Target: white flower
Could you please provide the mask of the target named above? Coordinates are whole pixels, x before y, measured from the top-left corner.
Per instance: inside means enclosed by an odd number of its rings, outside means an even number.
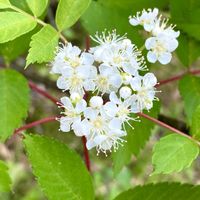
[[[155,93],[156,93],[155,88],[154,86],[157,84],[157,80],[153,73],[148,73],[141,77],[142,76],[134,77],[131,81],[131,86],[135,94],[134,94],[130,97],[131,105],[131,111],[134,113],[140,112],[144,109],[150,110],[152,108],[153,104],[153,100],[156,100]]]
[[[149,62],[154,63],[158,60],[161,64],[168,64],[171,60],[172,56],[171,52],[172,52],[176,49],[178,45],[178,41],[175,39],[166,37],[165,35],[160,35],[156,37],[151,37],[146,40],[145,45],[147,50],[149,50],[148,55],[147,53],[147,58]]]
[[[58,88],[64,90],[64,91],[69,90],[71,94],[72,93],[76,92],[82,95],[84,94],[84,90],[89,91],[93,91],[95,88],[95,80],[97,75],[97,71],[96,67],[88,65],[82,65],[84,66],[79,66],[75,68],[70,67],[66,67],[62,69],[62,75],[58,78],[57,83]]]
[[[121,86],[122,82],[122,80],[120,74],[118,70],[109,66],[103,64],[99,66],[99,74],[97,76],[96,82],[96,86],[98,91],[103,93],[110,93],[112,91],[116,91]]]
[[[109,97],[110,101],[105,104],[104,107],[105,112],[111,119],[110,124],[113,128],[116,127],[120,128],[122,124],[123,124],[126,122],[128,123],[129,120],[132,120],[131,116],[130,118],[129,116],[131,112],[130,105],[131,107],[131,103],[130,99],[127,99],[123,101],[119,98],[117,96],[114,92],[111,92]]]
[[[76,100],[75,102],[73,101],[68,97],[62,97],[61,100],[61,107],[65,109],[64,112],[61,113],[65,115],[66,116],[63,116],[59,119],[60,123],[60,130],[64,132],[68,132],[72,129],[74,124],[82,122],[81,121],[81,117],[82,113],[86,108],[87,104],[85,100],[84,99]]]
[[[134,26],[141,25],[143,26],[145,30],[149,32],[153,30],[154,28],[158,13],[158,9],[156,8],[152,9],[154,10],[150,9],[146,10],[148,11],[144,10],[143,9],[142,14],[141,12],[137,12],[136,16],[130,17],[129,16],[129,20],[130,24]]]
[[[61,70],[66,66],[77,65],[77,64],[79,61],[79,56],[81,52],[81,51],[78,47],[74,46],[73,47],[71,43],[68,43],[67,46],[63,45],[57,49],[56,55],[53,62],[52,63],[52,68],[51,73],[60,74],[61,74]]]
[[[156,21],[154,29],[152,31],[152,35],[155,36],[163,35],[169,38],[175,39],[176,38],[180,35],[180,31],[176,31],[172,30],[175,28],[175,25],[172,25],[171,23],[171,25],[167,27],[168,19],[163,19],[162,20],[161,15]]]

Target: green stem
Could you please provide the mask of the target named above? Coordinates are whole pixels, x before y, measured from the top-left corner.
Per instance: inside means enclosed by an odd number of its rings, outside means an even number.
[[[45,22],[30,14],[12,5],[9,7],[15,11],[27,16],[32,18],[34,20],[39,24],[43,26],[45,26],[48,24],[46,23]],[[66,44],[67,42],[66,38],[61,34],[63,33],[58,32],[59,34],[60,39]]]

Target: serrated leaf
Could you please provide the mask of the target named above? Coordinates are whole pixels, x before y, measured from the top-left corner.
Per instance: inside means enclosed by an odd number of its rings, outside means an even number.
[[[192,118],[191,133],[194,137],[195,138],[199,139],[200,141],[200,104],[196,109],[194,113]]]
[[[154,166],[154,171],[152,175],[161,173],[166,174],[168,174],[174,172],[179,172],[184,169],[189,167],[192,163],[197,157],[199,153],[199,148],[197,144],[189,139],[183,136],[176,134],[171,134],[169,135],[161,138],[159,142],[157,142],[153,149],[153,152],[152,163]]]
[[[42,15],[46,8],[48,4],[48,0],[26,0],[27,3],[32,12],[33,12],[34,16],[38,17]]]
[[[184,103],[184,107],[187,119],[189,125],[191,125],[192,121],[192,117],[194,112],[196,109],[199,104],[200,106],[200,78],[190,75],[185,75],[179,82],[179,89],[182,99],[183,97]]]
[[[0,12],[0,43],[4,43],[14,39],[34,29],[37,24],[35,20],[31,17],[24,15],[20,13],[7,11],[5,12]]]
[[[8,173],[8,168],[6,164],[4,164],[6,163],[0,160],[0,192],[9,192],[11,189],[11,179]]]
[[[14,130],[20,126],[22,119],[26,118],[29,105],[29,88],[27,80],[19,73],[17,71],[13,70],[9,70],[5,69],[7,70],[0,70],[0,114],[1,112],[0,121],[0,141],[4,141],[13,134]]]
[[[39,27],[36,27],[36,28],[28,33],[25,34],[11,41],[4,43],[0,44],[0,54],[4,59],[6,63],[8,63],[14,60],[19,56],[23,54],[28,51],[30,42],[31,40],[32,35],[39,31]]]
[[[138,121],[130,121],[130,124],[135,128],[133,129],[128,125],[126,126],[127,136],[125,139],[128,142],[123,143],[123,146],[119,148],[116,152],[113,152],[113,166],[114,174],[116,175],[121,171],[122,167],[126,165],[130,160],[132,153],[136,156],[138,156],[140,152],[144,147],[146,143],[151,135],[152,130],[155,126],[155,124],[148,120],[144,118],[140,118],[140,122]],[[154,102],[154,105],[150,112],[145,111],[144,113],[145,113],[155,118],[157,118],[158,113],[159,115],[160,106],[159,102]],[[137,116],[133,115],[131,116],[134,118]]]
[[[91,0],[60,0],[58,6],[56,13],[56,23],[59,30],[62,31],[72,26],[80,17],[88,7],[91,2]]]
[[[9,8],[11,5],[9,1],[10,0],[0,0],[0,9],[2,9]]]
[[[127,191],[123,192],[114,199],[115,200],[164,200],[195,200],[199,199],[200,193],[200,186],[196,186],[188,184],[172,183],[158,183],[156,184],[150,184],[142,186],[137,186],[134,188]]]
[[[26,68],[29,64],[37,62],[38,63],[48,62],[52,60],[54,56],[54,53],[58,44],[59,35],[57,31],[52,27],[49,25],[44,26],[39,32],[32,36],[31,40],[29,53],[26,60],[27,61],[26,66]]]
[[[75,152],[71,150],[65,145],[59,141],[42,136],[36,135],[26,135],[24,141],[24,142],[33,171],[40,185],[44,192],[47,196],[49,200],[73,199],[74,200],[94,200],[94,193],[91,178],[83,162]]]
[[[197,60],[197,59],[200,55],[200,42],[192,38],[185,34],[181,34],[178,38],[179,41],[179,45],[176,51],[178,56],[180,60],[184,65],[184,66],[189,67],[193,64],[193,62]]]

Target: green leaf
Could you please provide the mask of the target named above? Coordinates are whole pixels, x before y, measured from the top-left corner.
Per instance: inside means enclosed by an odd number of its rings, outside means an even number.
[[[20,13],[7,11],[5,12],[0,12],[0,20],[1,18],[0,25],[0,43],[2,43],[7,42],[16,38],[32,30],[37,24],[35,20],[31,17],[24,15]]]
[[[196,109],[192,117],[191,133],[194,137],[195,138],[199,139],[200,141],[200,104]]]
[[[10,0],[0,0],[0,9],[2,9],[9,8],[11,5],[9,1]]]
[[[1,115],[0,120],[0,140],[4,142],[7,138],[13,134],[14,130],[20,126],[22,119],[26,118],[29,105],[29,89],[27,80],[19,73],[13,70],[0,70],[0,111]]]
[[[129,163],[132,155],[132,153],[129,149],[128,145],[124,144],[124,145],[119,147],[119,149],[115,152],[112,153],[113,164],[113,168],[114,176],[115,176],[121,171],[123,167]]]
[[[181,34],[178,38],[179,42],[179,45],[176,51],[178,56],[180,60],[184,65],[184,66],[188,67],[192,65],[194,61],[198,60],[197,59],[200,55],[200,42],[192,38],[185,34]]]
[[[21,55],[28,51],[30,42],[31,40],[32,35],[36,33],[39,29],[39,27],[36,27],[36,28],[28,33],[25,34],[11,41],[4,43],[0,44],[0,55],[2,55],[6,63],[8,63],[14,60],[20,56]]]
[[[83,200],[94,200],[94,193],[91,178],[83,162],[80,158],[75,152],[71,150],[64,144],[56,140],[47,137],[36,135],[26,135],[24,141],[25,145],[31,165],[32,165],[33,171],[38,180],[39,183],[44,192],[47,196],[49,200],[60,200],[64,199]]]
[[[27,59],[26,68],[29,64],[37,62],[38,63],[48,62],[52,60],[53,59],[56,47],[58,44],[59,35],[57,31],[52,27],[49,25],[44,26],[39,32],[32,36],[30,46],[32,48],[30,48],[28,56]]]
[[[56,13],[56,23],[59,30],[61,31],[70,27],[77,21],[87,8],[89,5],[91,1],[92,0],[60,0],[58,6]]]
[[[9,192],[11,189],[11,181],[10,177],[8,173],[8,168],[6,164],[2,161],[0,159],[0,192]]]
[[[48,4],[48,0],[26,0],[27,3],[32,12],[33,12],[34,16],[38,17],[42,15],[46,8]]]
[[[200,193],[200,186],[196,186],[187,184],[173,183],[159,183],[155,184],[149,184],[142,186],[137,186],[134,188],[127,191],[123,192],[118,196],[114,199],[117,200],[166,200],[195,200],[199,199]]]
[[[179,90],[182,97],[184,101],[184,105],[185,111],[189,125],[191,125],[192,121],[192,118],[193,114],[197,107],[200,103],[200,78],[190,75],[185,75],[179,82]]]
[[[171,14],[173,22],[177,24],[178,27],[187,33],[191,36],[199,40],[200,40],[200,17],[199,19],[200,11],[200,1],[188,0],[183,0],[185,1],[179,0],[170,0],[170,6]]]
[[[113,152],[113,164],[114,174],[116,175],[121,171],[122,167],[126,165],[130,160],[132,153],[136,156],[138,156],[140,152],[144,147],[146,143],[149,139],[151,135],[152,131],[152,130],[155,126],[155,124],[150,121],[149,120],[144,118],[140,118],[140,122],[136,121],[131,121],[130,124],[135,128],[133,129],[128,125],[126,126],[126,130],[128,134],[126,138],[124,139],[128,142],[122,144],[124,145],[115,152]],[[158,116],[160,108],[160,103],[158,102],[154,102],[154,105],[150,112],[145,111],[144,113],[145,113],[155,118]],[[134,118],[137,116],[133,115],[131,116]]]
[[[145,8],[154,7],[158,7],[160,8],[166,5],[167,5],[168,0],[164,0],[160,1],[154,0],[148,1],[150,0],[124,0],[122,4],[122,0],[99,0],[97,1],[92,1],[92,2],[89,7],[86,11],[81,18],[82,23],[86,30],[92,35],[94,35],[97,31],[101,32],[105,30],[112,31],[114,28],[118,34],[123,35],[127,32],[127,37],[131,39],[136,45],[141,46],[145,43],[141,36],[138,32],[138,27],[134,27],[129,24],[129,22],[128,17],[131,15],[135,15],[137,11],[139,11]]]
[[[154,147],[153,152],[152,162],[154,166],[154,171],[152,175],[161,173],[166,174],[168,174],[172,172],[179,172],[184,169],[189,167],[192,163],[197,157],[199,153],[199,148],[197,144],[189,139],[183,136],[176,134],[171,134],[169,135],[164,137],[159,140]]]

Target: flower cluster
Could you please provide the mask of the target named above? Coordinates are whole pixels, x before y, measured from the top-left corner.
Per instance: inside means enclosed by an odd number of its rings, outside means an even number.
[[[102,35],[96,34],[92,39],[98,43],[98,46],[92,48],[87,52],[83,52],[77,47],[69,43],[58,48],[54,61],[52,63],[52,68],[51,72],[60,75],[57,81],[57,86],[64,91],[69,91],[71,97],[65,97],[61,98],[60,105],[63,109],[62,116],[59,120],[60,122],[60,130],[64,132],[74,131],[77,136],[85,136],[87,139],[87,148],[90,149],[96,147],[98,153],[101,151],[105,153],[113,148],[114,152],[125,140],[121,138],[126,135],[125,123],[131,126],[130,120],[137,120],[130,114],[140,112],[144,109],[148,110],[152,108],[156,92],[154,87],[157,83],[156,77],[151,73],[146,73],[143,77],[138,72],[147,70],[143,57],[137,48],[125,35],[121,37],[114,31],[110,33],[103,32]]]
[[[173,30],[175,26],[172,25],[168,26],[167,25],[168,20],[164,19],[163,20],[161,14],[159,17],[158,13],[158,9],[154,7],[153,11],[152,9],[144,10],[141,12],[137,12],[136,16],[130,17],[129,20],[130,24],[134,26],[141,25],[143,26],[145,31],[149,32],[152,35],[145,41],[145,46],[148,51],[147,58],[149,62],[154,63],[157,61],[164,65],[169,63],[171,61],[172,55],[171,53],[178,47],[178,43],[177,38],[178,37],[180,33],[179,31],[175,31]]]

